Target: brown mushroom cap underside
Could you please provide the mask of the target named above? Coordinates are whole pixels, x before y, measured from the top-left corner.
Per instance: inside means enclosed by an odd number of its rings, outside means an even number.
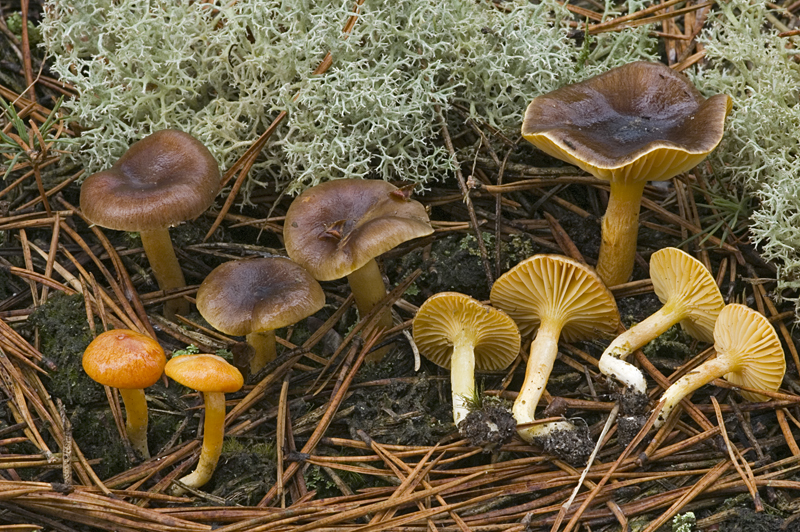
[[[241,336],[257,331],[278,329],[295,323],[318,311],[325,305],[325,295],[317,281],[303,268],[289,259],[280,256],[227,262],[214,269],[201,284],[197,294],[197,307],[205,319],[217,329],[227,334]]]
[[[342,179],[326,182],[306,190],[293,201],[288,210],[284,224],[284,239],[288,255],[312,274],[316,279],[325,281],[339,279],[360,268],[374,258],[406,241],[431,234],[433,230],[424,207],[418,202],[408,199],[405,193],[393,185],[381,180]]]
[[[614,334],[619,326],[619,316],[614,297],[591,268],[572,259],[559,255],[541,254],[526,259],[500,277],[493,285],[490,298],[493,305],[507,313],[518,324],[521,334],[528,337],[537,329],[544,317],[563,322],[561,337],[566,341],[576,341]]]
[[[111,168],[88,177],[81,186],[80,204],[83,212],[90,221],[103,227],[125,231],[149,231],[170,226],[198,217],[212,204],[219,190],[221,178],[217,162],[205,146],[189,134],[174,130],[160,130],[133,144]]]
[[[634,62],[613,69],[580,83],[569,85],[535,98],[528,106],[522,128],[522,135],[540,149],[553,156],[571,163],[602,179],[654,180],[667,179],[696,165],[714,149],[722,138],[725,118],[731,107],[731,98],[721,94],[705,99],[685,76],[660,63]]]
[[[153,385],[161,377],[166,361],[164,350],[158,342],[147,336],[131,330],[121,329],[113,329],[98,335],[85,350],[82,361],[83,368],[92,379],[103,385],[123,389],[143,389]]]
[[[164,369],[168,377],[185,386],[201,392],[231,393],[239,390],[243,385],[243,378],[239,370],[217,355],[205,354],[197,354],[195,355],[184,355],[175,357],[169,360]]]
[[[520,334],[514,321],[502,311],[481,303],[466,295],[453,292],[443,292],[430,297],[423,303],[413,321],[413,337],[422,354],[437,365],[449,370],[453,348],[453,341],[459,334],[471,335],[474,345],[475,365],[478,370],[491,371],[506,368],[516,357],[520,348]]]
[[[715,323],[720,312],[725,304],[715,280],[711,274],[701,262],[678,248],[663,248],[652,255],[650,261],[650,273],[654,291],[661,302],[665,304],[669,301],[682,301],[688,316],[680,324],[692,337],[705,342],[712,342]]]
[[[729,304],[720,313],[714,332],[715,348],[719,354],[723,353],[735,357],[740,361],[738,370],[723,376],[732,384],[770,391],[778,390],[784,377],[786,366],[784,351],[774,328],[764,316],[754,310],[740,304]],[[742,396],[750,402],[767,401],[768,397],[750,392],[741,391]]]

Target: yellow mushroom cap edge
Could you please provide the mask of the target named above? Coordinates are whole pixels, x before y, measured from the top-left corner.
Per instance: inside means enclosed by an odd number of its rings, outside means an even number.
[[[239,390],[243,385],[243,378],[239,370],[217,355],[205,354],[198,354],[194,355],[185,355],[174,357],[168,361],[164,369],[168,377],[185,386],[201,392],[212,392],[231,393]]]

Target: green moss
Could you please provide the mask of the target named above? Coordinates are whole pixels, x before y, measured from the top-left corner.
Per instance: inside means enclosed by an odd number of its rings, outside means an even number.
[[[53,396],[61,399],[66,406],[84,405],[106,399],[102,386],[90,379],[82,369],[82,354],[92,339],[91,332],[88,325],[83,296],[79,295],[68,296],[59,291],[50,295],[46,303],[31,313],[28,322],[39,329],[40,349],[43,355],[55,363],[56,369],[49,372],[50,382],[47,389]],[[102,325],[97,323],[98,330],[102,331]]]
[[[170,127],[186,130],[204,142],[227,169],[284,109],[290,114],[263,151],[244,188],[245,196],[256,185],[276,184],[292,193],[329,178],[370,177],[404,179],[423,183],[444,178],[454,165],[438,141],[436,105],[446,112],[454,103],[463,106],[472,117],[510,134],[516,134],[526,105],[532,97],[632,60],[653,57],[657,46],[646,27],[599,36],[583,50],[567,37],[568,12],[554,0],[505,2],[500,10],[491,3],[466,0],[399,0],[390,3],[366,0],[349,39],[341,33],[354,4],[349,0],[241,0],[237,2],[140,2],[136,0],[79,0],[68,3],[48,0],[41,28],[56,72],[80,91],[80,98],[65,103],[86,130],[83,149],[74,153],[91,172],[107,166],[132,142],[155,130]],[[323,76],[310,74],[330,51],[334,63]]]
[[[263,442],[255,440],[235,438],[226,438],[223,444],[223,452],[211,482],[208,487],[214,495],[225,498],[230,504],[239,504],[249,506],[257,504],[275,482],[277,469],[276,462],[276,447],[274,441]]]

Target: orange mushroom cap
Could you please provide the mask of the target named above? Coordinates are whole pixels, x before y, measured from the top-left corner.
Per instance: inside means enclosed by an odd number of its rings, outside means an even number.
[[[168,361],[164,369],[168,377],[185,386],[201,392],[233,393],[239,390],[243,385],[243,377],[239,370],[219,356],[210,354],[197,354],[195,355],[185,355],[174,357]]]
[[[154,384],[160,377],[165,367],[166,359],[164,351],[158,342],[148,336],[131,330],[115,329],[99,334],[87,347],[83,355],[82,364],[85,371],[95,381],[107,386],[123,389],[144,389]]]

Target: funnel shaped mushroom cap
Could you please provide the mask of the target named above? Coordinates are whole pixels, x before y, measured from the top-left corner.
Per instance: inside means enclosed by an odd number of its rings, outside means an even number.
[[[241,336],[260,331],[273,330],[293,324],[316,312],[324,306],[326,296],[317,281],[303,268],[287,258],[279,257],[270,257],[227,262],[214,269],[201,284],[197,294],[197,308],[206,320],[215,328],[227,334]]]
[[[147,336],[131,330],[123,329],[113,329],[98,335],[87,347],[83,355],[82,364],[85,371],[92,379],[101,384],[121,389],[144,389],[156,383],[164,370],[166,359],[163,349],[158,342]]]
[[[680,323],[686,332],[696,339],[706,342],[713,342],[714,326],[718,316],[725,304],[714,278],[704,265],[693,257],[676,248],[665,248],[653,253],[650,262],[650,273],[655,293],[663,304],[673,304],[680,307],[686,316]]]
[[[763,315],[745,306],[737,304],[729,304],[720,312],[714,331],[715,348],[719,356],[733,357],[737,362],[736,369],[723,377],[732,384],[770,391],[777,391],[781,384],[785,373],[786,365],[784,352],[774,328]],[[742,396],[750,402],[767,401],[767,397],[749,392],[741,391]]]
[[[221,178],[217,162],[205,146],[189,134],[174,130],[160,130],[133,144],[111,168],[88,177],[81,186],[80,204],[84,214],[93,223],[110,229],[126,231],[149,231],[170,226],[195,218],[209,208],[219,190]]]
[[[372,259],[406,241],[434,233],[427,214],[421,203],[408,199],[402,190],[382,180],[343,179],[326,182],[306,190],[293,201],[288,210],[284,224],[284,237],[286,249],[290,258],[308,270],[316,279],[324,281],[339,279],[362,267]]]
[[[238,391],[243,385],[243,378],[239,370],[217,355],[205,354],[185,355],[175,357],[169,360],[164,369],[168,377],[185,386],[201,392],[215,393],[230,393]]]
[[[507,272],[494,283],[490,297],[492,304],[507,313],[517,324],[522,334],[529,337],[545,318],[562,323],[561,336],[568,342],[588,339],[615,333],[619,324],[619,316],[614,297],[591,268],[567,257],[556,255],[541,254],[528,258]]]
[[[628,182],[668,179],[697,165],[717,146],[722,137],[725,119],[731,107],[731,99],[726,95],[716,95],[706,100],[683,75],[660,63],[634,62],[613,69],[580,83],[566,86],[534,99],[527,108],[522,129],[523,136],[545,153],[575,165],[601,179]]]
[[[469,337],[474,348],[475,364],[478,370],[498,370],[507,367],[516,357],[520,348],[520,335],[516,325],[510,317],[503,312],[483,304],[468,296],[453,292],[444,292],[432,296],[423,303],[413,321],[413,337],[422,354],[439,366],[450,370],[451,359],[455,339],[464,335]]]

